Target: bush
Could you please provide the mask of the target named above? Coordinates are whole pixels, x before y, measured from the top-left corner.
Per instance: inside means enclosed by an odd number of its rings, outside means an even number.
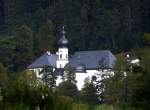
[[[111,105],[97,105],[94,110],[137,110],[137,109],[135,109],[126,105],[126,106],[123,106],[118,108],[118,107],[117,108]],[[139,109],[138,110],[139,110]]]
[[[111,105],[99,105],[95,107],[95,110],[118,110],[116,109]]]
[[[9,105],[7,108],[6,106],[4,110],[30,110],[29,107],[28,107],[25,105],[21,103],[22,104],[18,104],[11,106]]]
[[[75,103],[72,105],[72,109],[70,110],[90,110],[90,107],[89,106],[84,104],[79,104]]]
[[[74,102],[72,98],[68,96],[58,96],[55,103],[56,104],[54,108],[54,110],[71,110],[72,106],[72,105]]]

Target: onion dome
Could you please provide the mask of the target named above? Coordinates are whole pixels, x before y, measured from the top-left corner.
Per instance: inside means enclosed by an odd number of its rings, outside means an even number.
[[[58,44],[59,46],[63,47],[67,47],[68,44],[68,40],[65,35],[66,35],[66,32],[63,25],[62,37],[59,39]]]
[[[86,73],[86,68],[84,64],[80,63],[76,66],[75,70],[76,72],[81,73]]]

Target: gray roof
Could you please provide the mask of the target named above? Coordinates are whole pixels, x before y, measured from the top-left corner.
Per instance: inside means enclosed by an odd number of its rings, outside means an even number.
[[[55,54],[48,54],[47,52],[45,53],[36,60],[30,65],[26,68],[30,69],[37,68],[41,68],[45,65],[52,66],[52,67],[56,67],[56,63],[58,56]]]
[[[54,72],[54,75],[59,76],[63,75],[64,69],[58,68],[56,68]]]
[[[69,63],[65,66],[65,68],[69,66],[70,66],[76,69],[76,68],[80,67],[80,64],[84,65],[87,71],[88,70],[98,69],[101,61],[104,59],[105,61],[105,68],[110,69],[112,69],[114,67],[116,60],[115,56],[108,50],[99,50],[97,51],[81,51],[77,52],[69,59]],[[45,53],[40,57],[36,60],[30,65],[26,68],[30,69],[37,68],[41,68],[45,65],[47,65],[52,66],[56,68],[56,62],[58,58],[58,55],[54,54],[50,54],[50,56],[47,52]]]
[[[116,61],[116,59],[114,55],[108,50],[99,50],[97,51],[80,51],[75,53],[69,61],[70,62],[66,65],[67,66],[65,67],[70,66],[74,68],[77,68],[81,63],[84,64],[87,70],[98,69],[100,64],[100,61],[104,59],[105,59],[105,68],[110,69],[112,69],[113,68]]]

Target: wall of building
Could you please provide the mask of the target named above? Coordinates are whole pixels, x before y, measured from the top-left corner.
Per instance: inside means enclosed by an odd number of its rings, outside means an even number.
[[[115,73],[110,70],[105,70],[102,72],[103,71],[93,70],[87,70],[87,72],[85,73],[75,73],[76,75],[76,79],[77,83],[76,84],[78,88],[78,90],[81,90],[83,88],[85,79],[87,78],[91,81],[93,76],[97,76],[95,77],[100,76],[98,77],[99,79],[97,80],[101,80],[101,77],[104,73],[104,77],[107,78],[109,76],[114,74]],[[56,85],[58,86],[62,81],[62,76],[59,76],[57,80],[56,81]]]
[[[56,67],[59,68],[64,68],[67,63],[69,62],[68,59],[68,48],[59,48],[58,51],[58,53],[57,53],[59,57],[57,61],[56,62]]]
[[[97,70],[87,70],[86,73],[75,73],[76,77],[76,82],[77,80],[76,84],[79,91],[80,90],[83,88],[85,79],[87,78],[91,81],[93,76],[95,76],[100,79],[97,80],[101,80],[103,78],[107,78],[111,75],[114,75],[114,72],[110,70],[99,71]],[[35,72],[38,78],[42,78],[42,76],[43,75],[39,74],[42,69],[43,68],[38,68],[34,69],[29,69]],[[56,86],[60,86],[59,85],[62,81],[62,76],[57,76],[56,82]],[[104,77],[101,76],[105,75],[104,76]]]
[[[93,75],[94,76],[99,72],[96,70],[87,70],[87,73],[75,73],[76,75],[76,79],[77,83],[76,83],[78,90],[81,90],[83,88],[84,84],[84,80],[87,78],[89,78],[91,80]],[[57,87],[62,81],[62,76],[58,76],[56,82]]]
[[[28,69],[34,72],[38,78],[42,78],[42,74],[40,74],[40,73],[42,69],[43,68],[37,68],[33,69]]]
[[[95,74],[99,72],[95,70],[87,70],[87,73],[76,73],[76,79],[77,83],[76,84],[78,88],[78,90],[81,90],[83,88],[85,79],[88,78],[90,79],[88,80],[91,80],[93,75],[94,76],[97,75]]]
[[[68,62],[68,60],[57,60],[56,65],[57,63],[57,68],[64,68],[65,66]]]
[[[60,48],[58,49],[59,59],[64,60],[68,60],[68,48]]]

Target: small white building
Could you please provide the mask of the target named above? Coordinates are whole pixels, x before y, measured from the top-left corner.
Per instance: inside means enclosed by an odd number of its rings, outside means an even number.
[[[54,68],[54,72],[56,75],[57,76],[56,85],[60,85],[59,84],[62,80],[61,78],[64,73],[66,67],[67,68],[69,66],[76,70],[75,71],[75,72],[77,84],[78,89],[81,90],[84,84],[84,80],[88,77],[90,79],[92,79],[92,77],[98,75],[96,74],[101,74],[99,70],[100,68],[105,69],[105,72],[102,73],[106,75],[112,73],[111,69],[112,70],[116,61],[116,59],[114,55],[108,50],[104,50],[88,51],[81,51],[75,52],[75,54],[70,58],[69,59],[68,45],[68,41],[65,35],[66,35],[66,33],[63,26],[62,36],[58,42],[58,47],[59,45],[58,52],[55,53],[57,54],[52,54],[48,51],[46,52],[32,63],[32,64],[27,67],[29,70],[33,70],[36,73],[37,77],[41,78],[43,76],[39,74],[42,70],[45,65],[48,65],[53,67]]]

